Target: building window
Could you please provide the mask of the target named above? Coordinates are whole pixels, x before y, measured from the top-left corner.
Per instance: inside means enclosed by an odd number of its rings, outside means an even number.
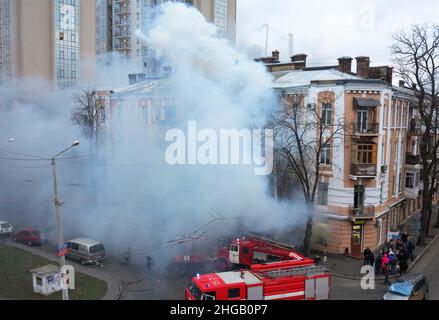
[[[321,152],[320,160],[320,164],[325,165],[330,165],[331,163],[330,153],[331,149],[329,144],[324,144],[326,145],[323,145]]]
[[[322,117],[321,122],[322,120],[322,125],[326,126],[330,126],[332,123],[332,104],[330,103],[324,103],[322,106]]]
[[[396,176],[393,176],[392,179],[392,195],[395,195],[396,193]]]
[[[406,188],[410,188],[411,189],[415,188],[415,175],[412,173],[406,173]]]
[[[72,69],[71,74],[72,79],[76,79],[77,75],[75,70],[73,70]]]
[[[327,183],[319,183],[318,187],[317,204],[325,206],[328,205],[328,190],[329,184]]]
[[[376,160],[376,146],[372,144],[359,144],[357,147],[357,160],[359,164],[373,164]]]
[[[71,54],[71,58],[74,62],[76,59],[76,52],[72,52]]]

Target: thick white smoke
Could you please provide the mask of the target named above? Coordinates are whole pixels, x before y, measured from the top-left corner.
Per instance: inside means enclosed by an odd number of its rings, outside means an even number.
[[[303,208],[299,202],[276,202],[269,194],[267,177],[254,176],[254,166],[170,166],[165,161],[165,150],[168,144],[164,141],[164,131],[155,132],[144,120],[142,110],[132,101],[127,101],[114,110],[106,131],[107,135],[100,151],[95,155],[93,143],[83,137],[81,147],[69,155],[74,158],[59,160],[59,170],[61,194],[64,205],[62,209],[66,238],[85,236],[102,241],[108,249],[108,254],[119,256],[128,248],[137,253],[141,263],[147,254],[162,257],[179,253],[196,254],[186,251],[205,244],[202,238],[212,239],[230,235],[238,236],[237,232],[283,230],[291,233],[304,222]],[[164,4],[149,34],[143,36],[155,50],[162,63],[173,66],[174,72],[170,88],[160,90],[158,95],[175,97],[180,127],[186,130],[187,120],[196,121],[199,129],[242,129],[262,125],[266,115],[274,105],[275,99],[270,87],[271,79],[262,66],[238,51],[226,41],[215,38],[215,27],[207,23],[200,13],[181,4]],[[17,136],[17,142],[9,152],[47,156],[80,137],[80,130],[69,120],[72,105],[71,92],[60,92],[45,91],[35,103],[33,95],[27,97],[32,103],[20,101],[9,111],[3,111],[0,120],[0,137]],[[53,226],[54,220],[50,168],[10,168],[17,162],[0,159],[0,176],[2,183],[1,212],[14,212],[5,217],[27,227],[36,223]],[[100,65],[97,69],[104,75],[119,69],[119,77],[127,79],[127,69]],[[170,239],[191,239],[188,247],[179,247],[172,243],[165,245]],[[201,228],[213,220],[212,212],[219,212],[226,219]],[[3,94],[7,101],[17,100],[17,96],[5,90]],[[7,158],[10,153],[0,152],[0,157]],[[215,256],[214,248],[206,253]],[[41,162],[30,162],[34,167]],[[9,198],[17,202],[6,203]],[[94,87],[103,87],[98,82]],[[300,242],[300,234],[295,240]]]

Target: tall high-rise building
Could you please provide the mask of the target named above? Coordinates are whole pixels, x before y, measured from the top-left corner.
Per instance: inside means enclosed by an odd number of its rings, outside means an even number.
[[[79,83],[81,79],[86,79],[93,70],[83,67],[82,62],[86,59],[92,62],[96,55],[96,3],[92,1],[70,0],[0,0],[0,81],[5,81],[26,78],[41,78],[61,88],[75,85]]]
[[[98,54],[110,51],[118,52],[130,59],[137,62],[139,72],[156,73],[158,68],[154,52],[147,44],[138,37],[137,30],[147,35],[150,23],[154,16],[156,7],[167,1],[182,2],[195,7],[202,13],[208,22],[215,24],[218,38],[227,39],[235,45],[236,39],[236,0],[96,0],[98,9],[97,12],[97,34]],[[113,23],[108,23],[111,18]]]

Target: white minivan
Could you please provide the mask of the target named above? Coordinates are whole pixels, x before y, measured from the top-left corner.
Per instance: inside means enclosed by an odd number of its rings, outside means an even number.
[[[85,238],[77,238],[67,242],[67,251],[66,258],[72,260],[80,262],[82,265],[95,264],[101,264],[105,259],[105,249],[102,243],[91,239]]]
[[[13,226],[9,223],[5,221],[0,221],[0,236],[6,235],[10,235],[12,234],[14,230]]]

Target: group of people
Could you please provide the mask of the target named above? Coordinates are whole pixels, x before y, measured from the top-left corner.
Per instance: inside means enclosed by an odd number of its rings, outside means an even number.
[[[385,284],[390,286],[389,276],[399,272],[400,276],[404,276],[408,269],[408,260],[414,261],[414,257],[415,245],[408,239],[408,235],[405,233],[401,235],[401,239],[393,239],[385,244],[376,257],[370,248],[365,249],[363,253],[364,257],[364,265],[369,265],[375,267],[375,274],[378,275],[382,274],[385,278]]]

